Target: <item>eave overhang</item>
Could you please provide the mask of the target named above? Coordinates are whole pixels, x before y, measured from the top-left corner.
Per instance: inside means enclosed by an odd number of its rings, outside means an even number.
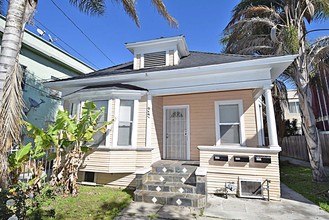
[[[97,85],[104,85],[114,83],[125,83],[141,87],[147,89],[151,95],[164,95],[188,93],[215,91],[236,90],[241,89],[262,88],[271,85],[274,80],[295,60],[296,55],[287,55],[283,56],[262,58],[252,60],[228,63],[171,70],[149,72],[146,70],[143,72],[123,74],[117,74],[68,80],[48,82],[44,84],[50,88],[62,91],[63,93],[81,88],[86,86]]]

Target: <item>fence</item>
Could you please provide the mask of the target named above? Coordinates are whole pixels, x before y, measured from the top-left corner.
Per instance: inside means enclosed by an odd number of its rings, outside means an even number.
[[[40,160],[36,161],[37,164],[41,163],[43,167],[43,176],[45,176],[45,179],[43,180],[49,180],[52,172],[52,169],[53,161],[48,161],[47,158],[49,153],[55,151],[55,149],[51,149],[46,152],[46,153]],[[24,163],[21,168],[21,172],[19,176],[19,180],[27,182],[28,181],[32,179],[32,174],[33,176],[31,169],[33,165],[34,161],[30,159],[28,162]],[[10,153],[17,151],[18,149],[17,147],[13,147],[9,152]]]
[[[308,154],[306,141],[305,136],[292,136],[288,137],[284,137],[282,141],[280,146],[282,147],[282,151],[280,155],[294,158],[306,161],[309,161],[309,157]],[[322,152],[322,156],[324,164],[329,165],[329,134],[321,134],[319,135],[321,144]]]

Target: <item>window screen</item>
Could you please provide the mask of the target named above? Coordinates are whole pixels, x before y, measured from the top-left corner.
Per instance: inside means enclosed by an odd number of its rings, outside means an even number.
[[[289,112],[292,113],[299,113],[300,112],[299,109],[299,102],[297,101],[295,102],[289,102]]]

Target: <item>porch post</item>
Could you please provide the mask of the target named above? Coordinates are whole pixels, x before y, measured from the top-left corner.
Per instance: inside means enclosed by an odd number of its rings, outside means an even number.
[[[147,101],[146,124],[146,147],[151,147],[151,140],[152,124],[152,119],[153,115],[152,108],[152,95],[147,95]]]
[[[268,131],[269,141],[269,145],[272,146],[278,146],[278,141],[276,125],[274,110],[272,96],[271,91],[272,85],[263,89],[266,91],[264,93],[266,105],[266,114]]]

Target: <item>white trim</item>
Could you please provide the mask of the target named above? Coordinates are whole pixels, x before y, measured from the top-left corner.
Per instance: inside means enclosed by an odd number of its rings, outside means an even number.
[[[167,159],[166,154],[166,110],[169,109],[182,108],[186,108],[187,114],[186,118],[187,136],[187,160],[190,160],[190,116],[189,105],[174,105],[170,106],[163,106],[163,159]]]
[[[109,125],[107,125],[106,136],[105,145],[106,147],[110,147],[110,142],[111,132],[112,134],[111,129],[111,127],[113,123]],[[107,117],[106,121],[111,121],[112,119],[112,100],[110,100],[112,99],[108,100],[108,108]]]
[[[138,122],[139,106],[139,102],[138,100],[134,100],[134,106],[132,110],[133,110],[133,119],[132,128],[131,145],[133,146],[137,146],[137,142],[138,128]]]
[[[153,114],[152,97],[153,96],[149,95],[148,94],[147,99],[146,120],[146,135],[145,139],[146,145],[147,147],[151,147],[152,143],[152,137],[151,139],[152,133],[152,128]]]
[[[265,92],[264,93],[266,105],[266,115],[269,140],[269,145],[272,146],[276,146],[278,145],[278,141],[276,125],[275,116],[274,110],[272,97],[271,88],[264,88]]]
[[[113,148],[117,147],[118,137],[118,132],[119,120],[118,122],[119,118],[120,104],[120,99],[115,99],[114,102],[115,100],[114,107],[114,120],[113,131],[112,146]]]
[[[260,97],[256,99],[254,103],[255,108],[256,120],[257,133],[258,143],[259,146],[263,146],[265,145],[264,134],[264,128],[263,117],[262,104],[261,97]]]
[[[281,151],[281,147],[280,146],[266,147],[261,147],[257,148],[253,147],[237,147],[236,145],[232,146],[227,145],[223,146],[224,145],[220,146],[198,146],[197,148],[201,151],[209,151],[222,152],[239,153],[243,153],[262,154],[275,154],[280,152]]]
[[[219,105],[224,105],[237,104],[239,109],[239,119],[240,137],[240,145],[244,146],[246,145],[245,132],[244,114],[243,113],[244,109],[243,108],[243,101],[241,100],[223,100],[221,101],[215,101],[215,118],[216,136],[216,146],[217,146],[221,145],[220,136],[220,126]]]
[[[118,82],[122,82],[132,84],[136,82],[144,80],[145,81],[153,79],[167,79],[171,78],[175,81],[178,76],[183,78],[193,76],[200,76],[201,73],[203,77],[214,74],[218,77],[222,73],[227,73],[234,74],[236,81],[240,81],[240,78],[246,75],[243,72],[248,69],[250,73],[264,69],[268,71],[261,71],[267,75],[256,79],[264,79],[271,81],[275,79],[278,74],[282,73],[282,69],[287,68],[296,57],[296,55],[285,55],[287,56],[271,57],[262,58],[244,61],[210,65],[193,67],[181,69],[166,70],[150,72],[146,70],[142,72],[127,74],[115,74],[90,78],[90,77],[81,79],[50,82],[45,83],[46,86],[55,89],[60,90],[65,87],[75,87],[85,85],[92,85],[99,84],[100,81],[105,84],[109,82],[113,83]],[[261,87],[253,87],[257,89]],[[268,74],[269,70],[271,74]]]
[[[111,89],[107,90],[103,89],[105,90],[93,91],[83,91],[85,90],[75,92],[71,94],[67,95],[63,97],[65,100],[73,101],[82,100],[102,100],[106,99],[106,100],[119,98],[122,99],[130,100],[139,99],[144,95],[148,92],[147,91],[139,90],[121,90]]]

